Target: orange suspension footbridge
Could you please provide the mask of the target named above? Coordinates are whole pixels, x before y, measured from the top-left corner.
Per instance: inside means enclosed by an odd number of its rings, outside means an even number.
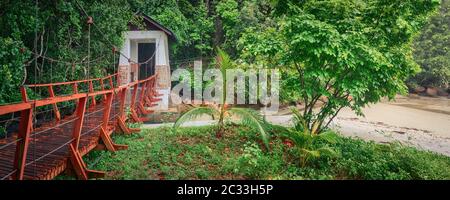
[[[106,150],[114,152],[120,150],[126,150],[128,146],[114,143],[111,137],[113,133],[133,134],[141,129],[128,127],[127,123],[140,123],[150,120],[145,116],[153,112],[150,107],[157,106],[157,102],[161,100],[156,88],[158,74],[139,80],[126,83],[121,81],[119,70],[114,74],[99,78],[89,78],[90,48],[90,35],[91,25],[95,25],[92,19],[81,6],[88,19],[89,30],[88,49],[88,61],[78,63],[87,65],[87,78],[83,80],[41,84],[29,84],[20,86],[21,102],[4,105],[0,105],[0,119],[11,118],[18,125],[14,128],[9,128],[5,125],[6,132],[4,138],[0,139],[0,180],[47,180],[52,179],[64,172],[74,175],[79,179],[104,178],[105,172],[89,170],[82,157],[93,150]],[[32,52],[35,56],[33,60],[37,69],[38,58],[45,59],[51,62],[59,62],[70,65],[72,63],[51,58]],[[51,120],[41,117],[37,117],[41,109],[50,108]],[[113,47],[114,65],[117,66],[115,56],[116,52],[127,58],[110,43]],[[144,64],[151,61],[155,55],[143,63],[137,63],[128,58],[131,65]],[[33,96],[40,96],[37,98],[29,98],[29,91],[34,91]],[[45,95],[37,95],[37,91],[44,91]],[[66,91],[63,95],[60,91]]]
[[[103,172],[89,170],[81,157],[94,149],[114,151],[127,149],[127,146],[115,144],[110,137],[113,132],[121,132],[127,135],[141,130],[129,128],[126,123],[128,116],[130,122],[143,122],[149,120],[143,116],[152,112],[149,108],[159,101],[155,86],[157,74],[144,80],[137,81],[124,85],[119,84],[118,73],[102,78],[58,83],[29,85],[23,86],[21,90],[23,102],[15,104],[0,106],[0,116],[15,113],[20,113],[18,131],[11,137],[0,140],[0,179],[52,179],[64,171],[73,172],[80,179],[99,178],[104,176]],[[38,107],[48,106],[52,107],[55,120],[43,122],[34,121],[33,114]],[[27,96],[27,89],[35,87],[47,88],[49,97],[41,99],[29,100]],[[57,104],[69,101],[76,101],[76,107],[72,113],[62,117]],[[71,95],[59,96],[54,93],[54,88],[70,84],[74,90]],[[85,93],[79,93],[78,88],[85,83],[90,90]],[[97,91],[94,90],[94,84],[99,84],[102,89]],[[126,107],[129,107],[129,115],[126,114]],[[36,129],[33,123],[40,124]]]

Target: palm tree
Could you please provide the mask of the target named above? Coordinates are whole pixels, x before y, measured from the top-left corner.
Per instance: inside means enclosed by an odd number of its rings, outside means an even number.
[[[222,83],[222,87],[221,104],[212,105],[200,106],[195,107],[182,114],[176,121],[174,125],[174,129],[178,127],[185,122],[192,120],[201,116],[208,115],[214,119],[218,119],[217,124],[218,129],[216,133],[216,138],[221,138],[225,129],[225,118],[237,117],[239,124],[257,128],[259,132],[263,142],[268,150],[269,146],[268,137],[263,125],[265,122],[261,114],[254,110],[245,108],[231,107],[225,103],[226,101],[226,70],[231,68],[233,64],[229,56],[223,51],[219,49],[216,58],[216,63],[220,70],[223,78]]]

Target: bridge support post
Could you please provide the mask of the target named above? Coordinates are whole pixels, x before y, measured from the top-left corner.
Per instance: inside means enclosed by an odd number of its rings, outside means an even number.
[[[158,94],[156,90],[156,76],[155,79],[151,79],[151,84],[150,82],[151,87],[150,91],[147,97],[146,98],[146,106],[151,107],[157,106],[158,105],[153,103],[155,103],[162,100],[161,98],[156,98],[163,96],[162,94]]]
[[[23,177],[25,168],[28,149],[29,144],[29,140],[32,126],[32,109],[33,108],[21,111],[21,117],[18,136],[19,140],[16,145],[15,157],[14,162],[14,168],[16,171],[15,176],[14,178],[18,180],[23,180]]]
[[[137,133],[141,131],[141,129],[139,128],[129,128],[126,124],[124,120],[120,118],[118,118],[117,121],[117,125],[118,127],[122,132],[123,133],[127,135],[129,135],[133,133]]]
[[[119,99],[120,103],[119,112],[119,117],[117,117],[123,120],[125,120],[125,111],[126,97],[128,90],[128,88],[124,88],[120,91],[119,92]]]
[[[55,116],[56,121],[60,121],[61,120],[61,116],[57,105],[55,102],[53,105],[52,103],[53,109]],[[50,98],[56,97],[55,96],[55,92],[54,94],[53,86],[48,86],[48,89]]]
[[[81,132],[84,120],[85,115],[86,105],[88,97],[80,98],[76,109],[76,113],[77,119],[74,126],[73,139],[72,143],[69,145],[70,159],[72,165],[76,175],[78,179],[86,180],[90,178],[100,178],[104,177],[105,173],[99,171],[89,170],[84,162],[80,153],[78,149],[81,135]]]
[[[130,128],[126,125],[125,120],[126,120],[125,111],[125,107],[126,95],[128,90],[126,87],[119,92],[120,95],[119,96],[120,105],[119,110],[119,115],[117,119],[117,129],[115,130],[120,130],[125,134],[130,134],[138,132],[140,132],[140,129],[138,128]]]
[[[76,113],[77,120],[75,121],[73,135],[73,139],[72,143],[75,149],[78,150],[81,133],[85,115],[87,100],[88,97],[84,97],[79,99],[78,104],[76,108],[75,115]]]
[[[70,158],[73,168],[78,179],[85,180],[87,180],[91,178],[102,178],[105,176],[105,172],[87,169],[87,166],[83,160],[81,155],[77,149],[75,148],[73,144],[69,145]]]
[[[111,138],[110,135],[113,131],[109,129],[108,124],[111,110],[113,98],[113,93],[108,93],[110,94],[106,94],[106,101],[102,125],[100,129],[100,138],[107,150],[114,152],[118,150],[123,150],[128,149],[128,145],[119,145],[114,143]]]
[[[103,79],[101,79],[103,78],[99,79],[101,90],[104,91],[105,90],[104,83]],[[103,101],[105,102],[107,100],[107,96],[105,95],[103,95]]]
[[[102,141],[105,146],[105,147],[108,151],[115,152],[119,150],[126,150],[128,149],[128,145],[123,145],[115,144],[112,140],[109,134],[103,127],[101,127],[100,132],[100,137]]]
[[[143,115],[146,115],[152,113],[148,111],[147,111],[143,105],[148,89],[148,85],[149,87],[148,81],[145,81],[142,86],[141,88],[141,92],[139,98],[139,100],[137,104],[137,108],[139,112]],[[143,119],[142,121],[144,121]]]
[[[130,114],[132,121],[136,122],[137,123],[141,123],[145,121],[148,121],[148,118],[143,117],[139,117],[138,110],[136,109],[139,109],[139,105],[140,99],[141,101],[144,91],[145,93],[144,88],[146,87],[142,87],[142,89],[139,98],[137,96],[137,95],[139,88],[139,83],[137,83],[134,87],[132,98],[130,106]],[[135,101],[138,99],[139,99],[138,102]]]
[[[95,91],[94,89],[93,82],[91,79],[88,84],[89,84],[89,92],[93,93]],[[96,105],[96,101],[95,96],[92,96],[91,100],[92,100],[91,106],[95,106]]]

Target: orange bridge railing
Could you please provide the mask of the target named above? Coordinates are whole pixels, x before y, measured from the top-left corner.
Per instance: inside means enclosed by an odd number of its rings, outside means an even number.
[[[121,86],[118,74],[113,74],[106,77],[75,81],[57,83],[26,85],[21,88],[22,103],[0,106],[0,116],[10,115],[16,113],[20,113],[18,128],[11,133],[4,139],[0,139],[0,179],[51,179],[63,172],[72,172],[80,179],[104,177],[104,172],[89,170],[81,157],[94,149],[102,149],[112,151],[127,149],[127,146],[115,144],[110,136],[114,131],[129,134],[140,131],[136,128],[130,128],[126,125],[127,120],[131,122],[142,122],[150,120],[145,116],[153,112],[150,108],[157,105],[159,95],[156,91],[155,86],[157,75],[152,76],[144,80],[137,81]],[[36,109],[45,106],[52,106],[53,121],[40,122],[36,117]],[[75,102],[75,110],[68,115],[62,116],[58,104],[64,102]],[[28,90],[47,90],[48,97],[40,99],[28,99]],[[58,95],[54,89],[63,86],[72,86],[71,94]],[[86,92],[80,92],[81,87],[87,88]],[[129,107],[130,115],[126,114],[126,107]]]

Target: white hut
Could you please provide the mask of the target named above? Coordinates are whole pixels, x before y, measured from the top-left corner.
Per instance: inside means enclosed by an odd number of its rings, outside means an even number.
[[[129,24],[129,29],[125,34],[125,41],[120,51],[124,54],[120,56],[119,63],[119,69],[121,84],[126,84],[137,80],[141,80],[158,72],[158,77],[156,85],[158,92],[163,95],[162,100],[156,108],[153,109],[163,111],[168,109],[169,101],[169,96],[171,87],[169,57],[169,42],[177,41],[174,33],[157,22],[150,17],[140,13],[137,15],[142,17],[144,26],[142,27]]]

